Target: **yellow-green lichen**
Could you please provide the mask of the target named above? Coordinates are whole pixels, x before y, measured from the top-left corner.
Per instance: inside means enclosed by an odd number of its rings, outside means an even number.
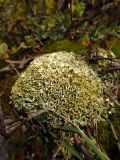
[[[39,109],[47,108],[63,116],[67,119],[71,121],[75,124],[88,125],[96,121],[100,121],[107,113],[109,107],[104,101],[103,94],[103,90],[104,86],[97,74],[90,68],[85,61],[80,58],[80,56],[76,56],[73,52],[57,52],[50,54],[46,54],[34,59],[29,66],[21,75],[14,85],[12,89],[11,99],[15,107],[18,111],[24,110],[26,113],[30,113],[35,112]],[[48,114],[43,116],[43,121],[47,122],[47,124],[53,127],[58,127],[63,124],[63,120],[60,119],[60,117],[56,117],[53,113],[46,113]]]

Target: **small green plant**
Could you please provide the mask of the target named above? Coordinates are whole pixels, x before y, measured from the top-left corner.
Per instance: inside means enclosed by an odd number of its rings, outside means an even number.
[[[108,155],[106,155],[96,146],[95,142],[94,142],[89,138],[85,135],[85,134],[79,127],[75,126],[72,124],[74,126],[68,126],[62,127],[63,130],[70,131],[76,133],[78,133],[81,137],[82,135],[82,137],[88,145],[92,148],[93,152],[97,154],[100,159],[101,160],[108,160],[110,159],[106,156]]]

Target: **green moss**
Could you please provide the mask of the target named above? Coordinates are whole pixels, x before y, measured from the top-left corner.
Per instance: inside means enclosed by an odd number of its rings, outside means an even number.
[[[112,48],[112,50],[116,56],[116,57],[120,56],[120,39],[117,39],[113,45]]]
[[[108,120],[105,121],[100,123],[98,127],[98,133],[99,143],[103,144],[101,145],[104,146],[106,150],[109,150],[111,146],[110,147],[111,141],[111,135],[112,137],[111,130],[110,129]],[[112,139],[113,141],[113,136]]]
[[[63,115],[67,119],[71,121],[75,124],[88,125],[93,124],[95,120],[100,121],[107,113],[108,108],[109,110],[109,105],[104,102],[103,94],[103,90],[104,86],[100,79],[94,71],[87,64],[84,60],[80,59],[81,57],[76,55],[71,52],[57,52],[50,54],[46,54],[34,59],[26,70],[26,71],[22,73],[18,80],[16,82],[12,89],[12,94],[11,98],[17,111],[23,110],[27,113],[31,113],[35,112],[40,109],[47,108],[54,112]],[[45,117],[41,115],[42,120],[48,124],[48,126],[58,127],[64,124],[63,120],[61,118],[57,117],[51,112],[45,115]]]
[[[4,61],[0,59],[0,69],[6,66],[7,65],[3,62]]]
[[[108,120],[101,122],[98,126],[98,138],[100,143],[101,143],[105,150],[107,150],[109,153],[114,152],[114,151],[117,147],[117,143],[113,135],[112,131],[110,127],[110,125],[108,121]],[[120,139],[120,111],[116,112],[118,113],[112,115],[111,117],[111,121],[114,127],[115,131],[116,132],[119,139]]]
[[[45,51],[49,53],[60,51],[64,51],[78,53],[76,54],[85,55],[83,56],[88,55],[89,51],[88,53],[88,48],[84,46],[81,44],[79,43],[81,42],[75,41],[71,41],[67,39],[59,41],[57,41],[49,45],[45,48]]]

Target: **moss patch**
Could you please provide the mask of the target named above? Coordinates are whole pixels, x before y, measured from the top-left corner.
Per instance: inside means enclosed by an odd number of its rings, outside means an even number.
[[[67,39],[63,40],[54,42],[51,44],[45,47],[45,52],[48,53],[46,52],[50,53],[54,52],[61,51],[73,52],[84,56],[88,55],[89,51],[87,47],[82,45],[80,42],[76,41],[71,41]]]
[[[112,38],[108,41],[108,45],[109,47],[115,55],[117,57],[119,57],[120,55],[120,39],[118,38]]]
[[[113,44],[112,50],[116,56],[116,57],[120,56],[120,39],[119,39],[117,40],[116,41],[114,45]]]
[[[108,120],[105,121],[100,123],[98,127],[98,135],[99,141],[105,149],[106,150],[110,153],[113,154],[117,147],[117,143],[115,139],[111,130],[110,125],[108,121]],[[120,139],[120,111],[116,112],[118,113],[112,115],[111,117],[111,121],[113,125],[119,139]]]

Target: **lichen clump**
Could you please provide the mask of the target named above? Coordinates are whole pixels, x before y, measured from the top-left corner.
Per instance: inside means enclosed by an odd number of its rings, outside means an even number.
[[[95,121],[99,121],[102,119],[101,115],[105,115],[108,109],[108,105],[104,101],[103,90],[104,86],[97,74],[87,65],[87,63],[78,56],[71,52],[66,52],[57,52],[50,54],[46,54],[38,57],[33,60],[27,69],[23,72],[14,85],[12,89],[11,99],[17,111],[23,111],[27,113],[32,113],[44,108],[51,110],[52,112],[47,113],[41,117],[43,121],[47,123],[48,126],[57,127],[62,126],[65,121],[53,113],[57,113],[63,116],[68,120],[75,124],[88,125]]]

